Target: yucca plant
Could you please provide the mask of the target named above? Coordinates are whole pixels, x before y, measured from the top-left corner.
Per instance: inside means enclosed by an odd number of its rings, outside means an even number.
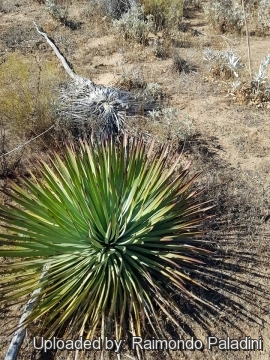
[[[128,328],[135,335],[142,335],[144,327],[151,326],[158,334],[161,314],[178,326],[176,315],[182,314],[178,299],[185,295],[190,299],[200,300],[185,285],[190,284],[200,285],[187,273],[201,264],[202,255],[209,253],[203,248],[198,227],[203,217],[199,214],[207,208],[195,199],[199,192],[190,188],[197,174],[188,180],[188,166],[180,170],[180,155],[171,155],[166,146],[155,152],[153,141],[148,150],[142,139],[132,139],[124,135],[118,144],[113,139],[81,141],[79,145],[69,145],[62,157],[54,153],[49,165],[41,161],[30,179],[24,177],[20,185],[11,181],[9,195],[13,203],[1,207],[0,216],[1,224],[6,230],[0,236],[0,255],[12,260],[1,265],[0,289],[2,302],[12,303],[25,300],[24,296],[41,288],[34,308],[25,321],[25,326],[38,319],[44,336],[53,335],[61,326],[69,324],[73,334],[85,336],[90,339],[96,334],[113,334],[119,339]],[[42,271],[45,275],[40,278]]]

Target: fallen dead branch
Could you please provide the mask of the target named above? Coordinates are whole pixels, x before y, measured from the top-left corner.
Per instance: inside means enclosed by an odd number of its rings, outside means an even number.
[[[61,62],[65,70],[71,79],[67,84],[60,89],[60,95],[58,100],[57,113],[60,118],[77,125],[87,121],[93,118],[97,119],[99,123],[101,131],[107,135],[117,134],[122,133],[126,116],[135,116],[144,113],[153,109],[154,103],[153,99],[147,98],[142,94],[134,94],[128,91],[112,87],[108,87],[96,84],[90,80],[76,74],[71,68],[65,58],[60,52],[56,46],[46,33],[40,30],[34,22],[37,32],[42,35],[54,51],[56,55]]]

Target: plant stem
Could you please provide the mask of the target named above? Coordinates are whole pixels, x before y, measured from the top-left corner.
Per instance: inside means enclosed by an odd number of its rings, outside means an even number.
[[[242,0],[242,8],[244,16],[245,27],[246,31],[247,48],[248,58],[248,68],[250,76],[251,76],[252,73],[251,68],[251,60],[250,49],[250,45],[249,34],[247,21],[245,9],[244,2],[244,0]]]

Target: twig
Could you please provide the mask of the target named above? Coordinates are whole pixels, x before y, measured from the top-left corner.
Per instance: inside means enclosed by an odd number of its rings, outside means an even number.
[[[226,36],[224,35],[216,35],[222,38],[227,44],[230,49],[230,45],[227,43],[229,42],[235,46],[237,44]]]
[[[54,123],[52,126],[40,134],[33,138],[32,138],[23,144],[20,145],[12,150],[5,153],[0,156],[0,158],[1,158],[8,155],[13,152],[20,149],[21,148],[22,148],[34,140],[38,138],[43,135],[50,130],[56,125]]]
[[[244,2],[244,0],[242,0],[242,8],[244,15],[244,19],[246,31],[247,48],[248,58],[248,69],[251,77],[252,74],[251,67],[251,60],[250,49],[250,45],[249,34],[247,21],[245,9]]]
[[[35,290],[34,290],[31,296],[31,297],[27,303],[24,311],[21,317],[19,322],[18,329],[15,333],[13,337],[8,350],[4,359],[5,360],[16,360],[18,354],[23,341],[26,334],[26,329],[27,328],[23,327],[25,321],[32,311],[37,299],[37,297],[41,291],[41,287]],[[43,268],[43,271],[40,277],[39,282],[39,284],[45,275],[46,275],[49,265],[45,265]]]

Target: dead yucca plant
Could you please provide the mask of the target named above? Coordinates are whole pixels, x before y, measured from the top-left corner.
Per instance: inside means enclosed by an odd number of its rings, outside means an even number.
[[[39,30],[35,23],[36,29],[46,40],[53,49],[56,55],[60,60],[64,68],[72,80],[65,83],[60,89],[60,95],[56,104],[57,112],[62,122],[71,124],[77,127],[87,122],[94,120],[97,124],[97,131],[105,136],[123,133],[125,116],[136,116],[152,109],[154,105],[153,99],[126,91],[115,87],[108,87],[95,84],[91,80],[78,75],[73,71],[64,57],[53,42],[45,33]]]

